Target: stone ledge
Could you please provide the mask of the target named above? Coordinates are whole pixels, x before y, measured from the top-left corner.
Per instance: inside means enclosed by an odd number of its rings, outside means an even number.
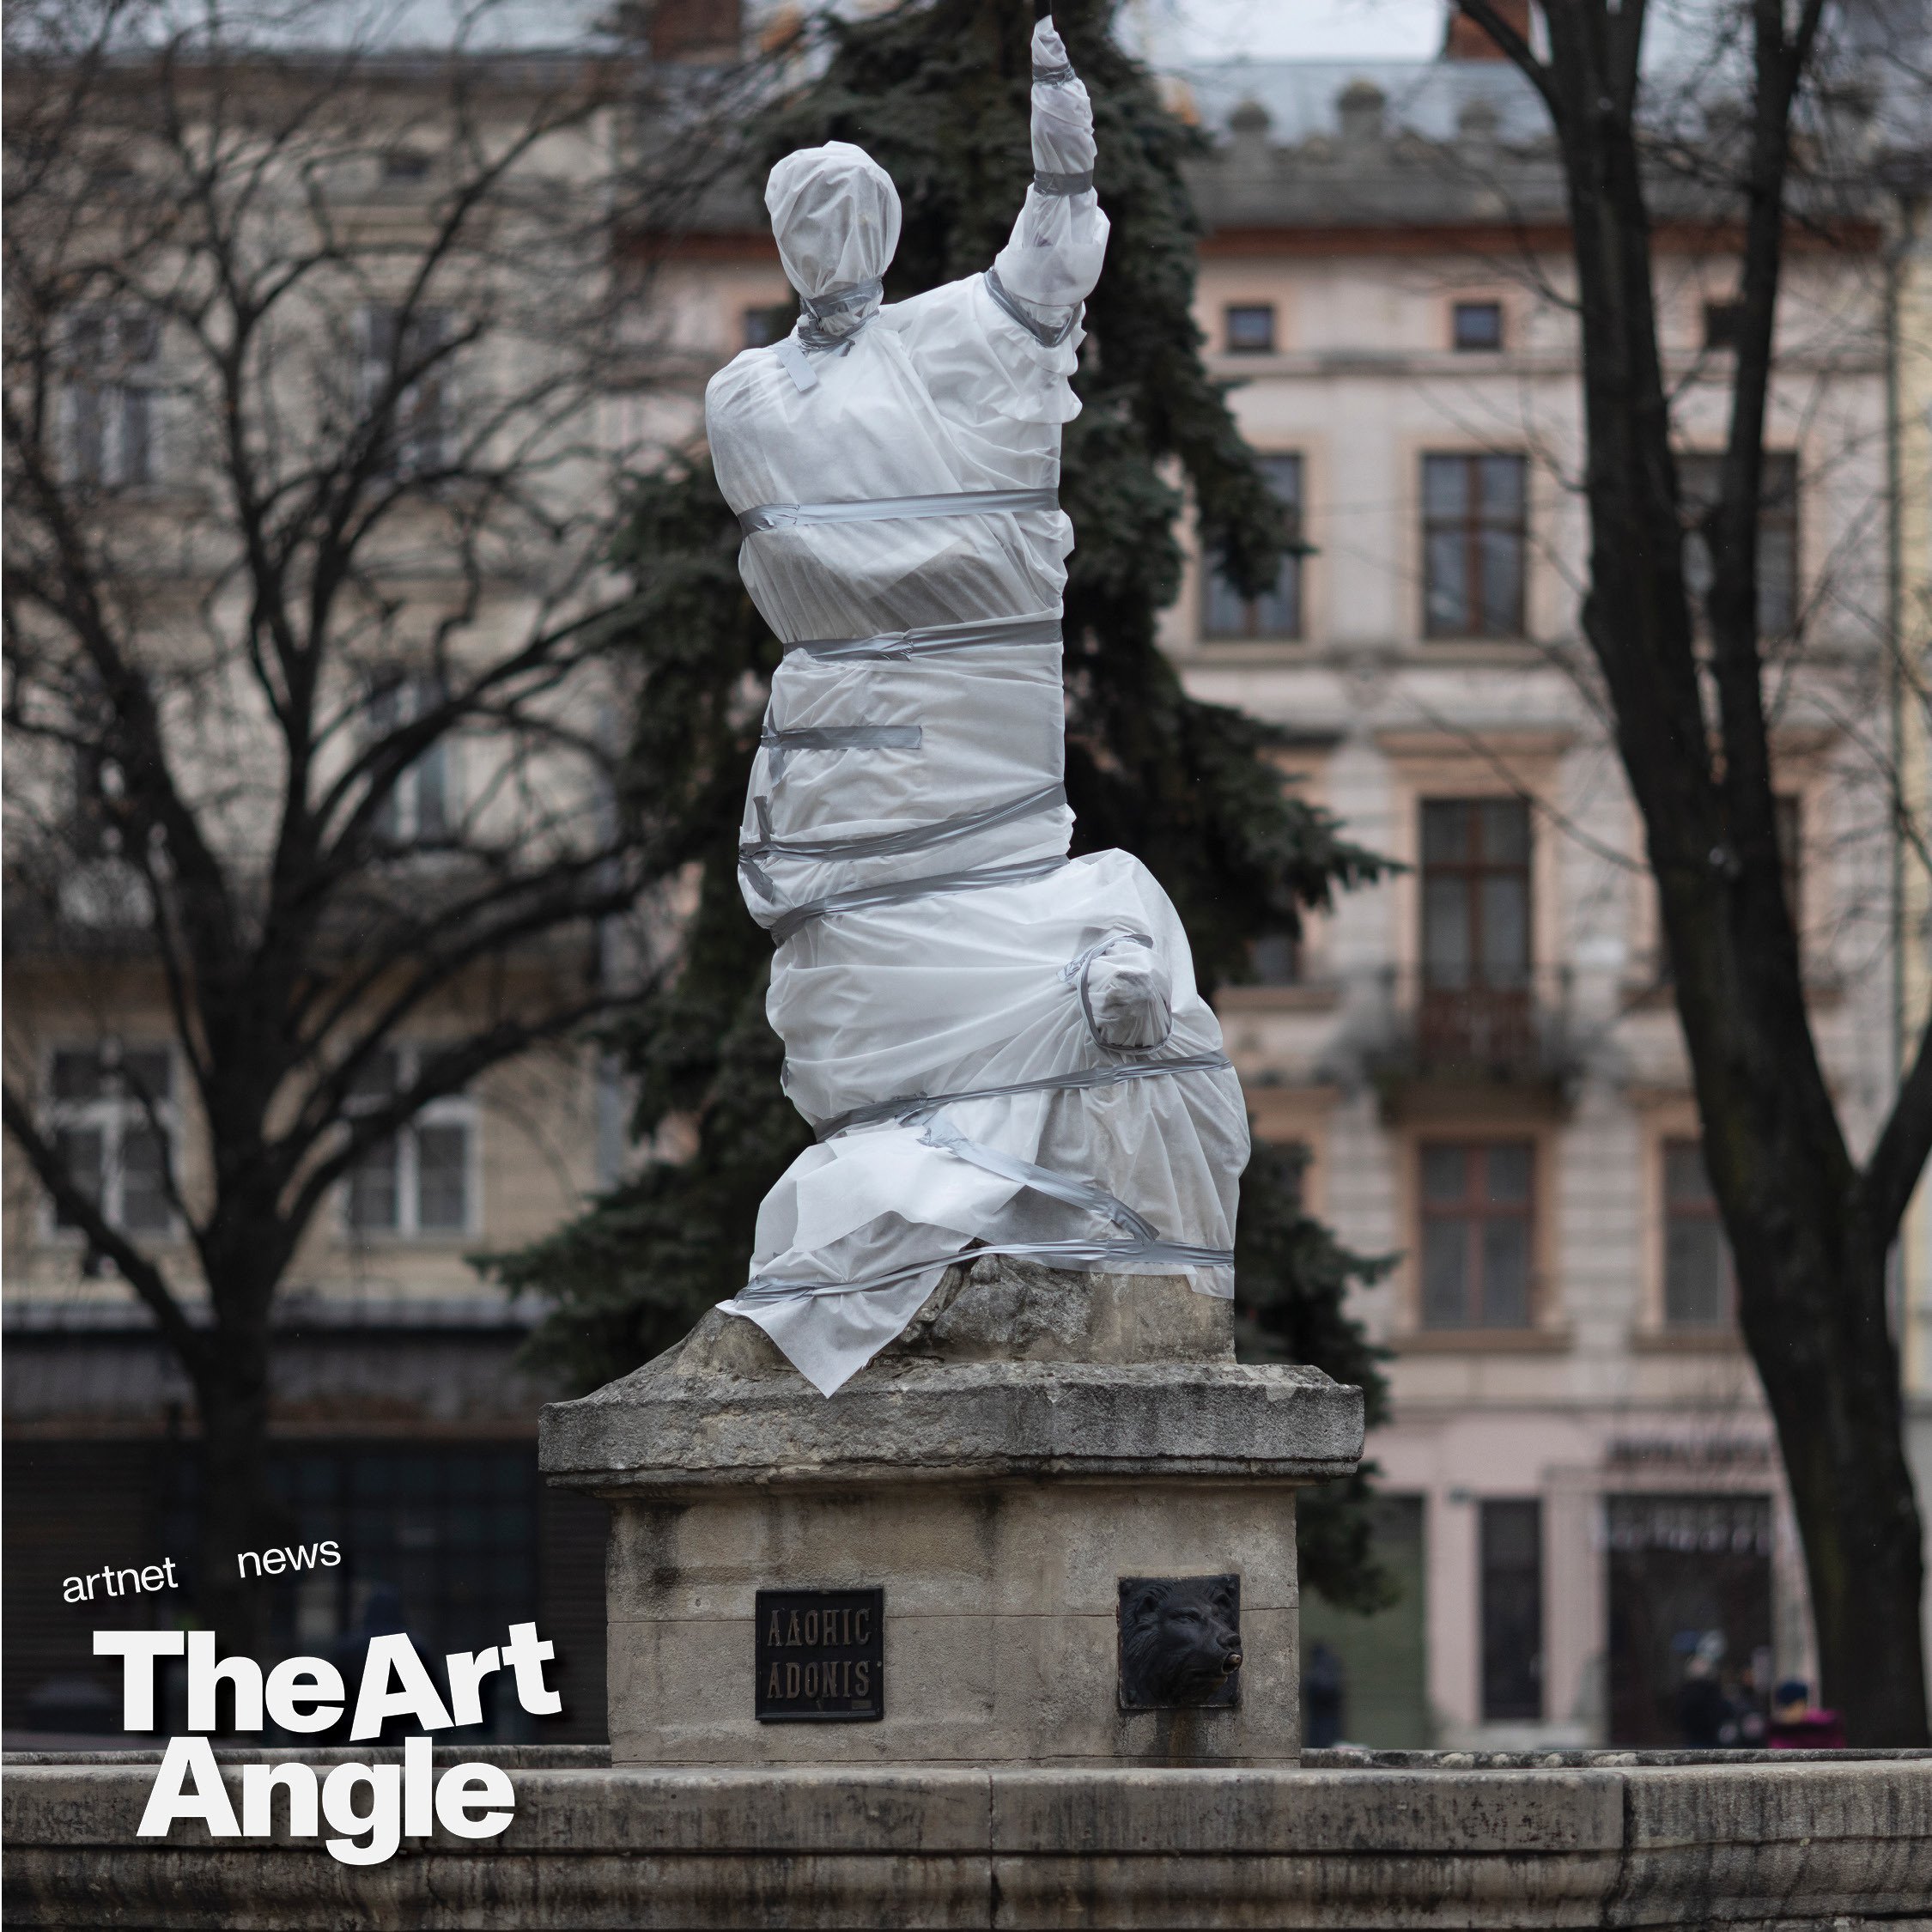
[[[1908,1919],[1932,1897],[1932,1755],[1919,1753],[1747,1761],[1589,1763],[1536,1769],[1364,1767],[1269,1771],[1120,1771],[527,1769],[541,1753],[478,1751],[513,1766],[519,1814],[504,1837],[481,1844],[424,1840],[378,1868],[351,1869],[308,1844],[212,1843],[193,1825],[161,1846],[133,1839],[153,1765],[9,1760],[4,1796],[8,1914],[14,1925],[55,1928],[255,1928],[264,1932],[361,1924],[486,1932],[743,1927],[1105,1928],[1725,1925],[1744,1929]],[[223,1752],[232,1784],[251,1757],[339,1760],[340,1752]]]
[[[542,1413],[540,1467],[551,1481],[607,1495],[662,1494],[724,1483],[895,1483],[1009,1477],[1230,1475],[1297,1485],[1346,1473],[1357,1465],[1363,1442],[1363,1395],[1311,1368],[1226,1363],[893,1362],[884,1372],[865,1371],[833,1398],[823,1398],[800,1380],[678,1375],[673,1355],[578,1400],[549,1405]]]
[[[1455,1855],[1616,1850],[1624,1842],[1622,1781],[1614,1772],[1498,1772],[1476,1780],[1431,1779],[1426,1774],[1191,1770],[981,1771],[963,1767],[664,1770],[620,1766],[605,1772],[515,1771],[517,1818],[492,1848],[501,1855],[550,1852],[752,1856],[835,1852],[843,1856],[987,1854],[1091,1856],[1427,1852]],[[46,1767],[9,1772],[5,1807],[6,1843],[164,1850],[134,1838],[154,1770]],[[181,1827],[167,1850],[262,1857],[286,1839],[216,1847],[198,1825]],[[440,1830],[428,1848],[460,1855],[472,1847]],[[223,1776],[240,1805],[240,1765],[228,1765]]]

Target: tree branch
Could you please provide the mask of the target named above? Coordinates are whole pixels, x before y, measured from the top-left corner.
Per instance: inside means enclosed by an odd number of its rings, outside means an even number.
[[[1562,125],[1559,99],[1550,69],[1538,58],[1528,42],[1489,0],[1455,0],[1460,10],[1481,27],[1498,48],[1524,74],[1542,97],[1555,123]]]
[[[1880,1253],[1889,1248],[1932,1151],[1932,1021],[1922,1033],[1912,1061],[1859,1182],[1860,1203],[1869,1236]]]

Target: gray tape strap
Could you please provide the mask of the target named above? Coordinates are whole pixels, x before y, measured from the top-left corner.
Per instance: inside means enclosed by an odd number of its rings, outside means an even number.
[[[1094,174],[1092,171],[1062,173],[1036,170],[1033,178],[1033,185],[1042,194],[1047,196],[1068,197],[1090,191],[1094,187]]]
[[[1083,979],[1087,967],[1096,959],[1121,943],[1132,943],[1151,948],[1154,942],[1150,935],[1129,930],[1114,933],[1085,949],[1060,968],[1058,976],[1063,982],[1072,983]]]
[[[822,860],[883,857],[916,851],[1065,805],[1065,786],[1055,783],[985,810],[870,837],[819,840],[770,837],[768,814],[760,814],[761,838],[739,846],[740,860],[762,860],[775,856]]]
[[[802,393],[811,392],[818,386],[819,380],[799,340],[794,336],[788,336],[772,346],[774,355],[790,376],[797,390]]]
[[[769,727],[761,732],[760,744],[784,751],[860,750],[868,749],[919,749],[922,743],[922,726],[860,726],[773,730]]]
[[[760,898],[771,905],[778,902],[779,894],[776,884],[765,871],[753,861],[744,857],[742,847],[738,866]],[[768,794],[754,793],[750,800],[762,835],[769,838],[773,827]]]
[[[848,889],[793,908],[769,927],[775,943],[783,943],[807,924],[819,918],[928,897],[1030,882],[1050,875],[1071,862],[1063,856],[988,867],[966,869],[871,886]],[[756,867],[746,864],[744,869],[755,878],[759,875]]]
[[[920,1137],[922,1145],[942,1150],[999,1178],[1013,1181],[1036,1193],[1098,1215],[1124,1230],[1133,1239],[1149,1243],[1160,1239],[1153,1225],[1097,1182],[1083,1176],[1064,1175],[996,1148],[969,1140],[942,1119],[935,1118],[927,1123]]]
[[[1077,78],[1075,70],[1070,63],[1063,63],[1045,67],[1034,67],[1031,73],[1032,83],[1036,86],[1058,86],[1068,84]]]
[[[1060,645],[1062,641],[1061,616],[1054,611],[1020,617],[969,621],[953,624],[916,627],[857,639],[813,639],[795,641],[783,645],[785,653],[800,653],[817,660],[896,660],[954,651],[999,646]]]
[[[878,302],[883,298],[883,282],[879,277],[833,288],[817,296],[799,295],[799,308],[814,321],[823,323],[826,319]]]
[[[1233,1071],[1233,1064],[1224,1054],[1201,1054],[1089,1068],[1005,1084],[931,1096],[910,1095],[848,1110],[818,1129],[817,1138],[823,1142],[853,1128],[894,1119],[906,1124],[951,1104],[1037,1092],[1087,1091],[1188,1072]]]
[[[1083,1015],[1091,1040],[1103,1050],[1157,1050],[1172,1034],[1173,1015],[1170,1010],[1167,1028],[1161,1039],[1145,1048],[1121,1048],[1107,1041],[1100,1031],[1091,1003],[1089,970],[1095,961],[1120,944],[1137,944],[1152,950],[1155,942],[1150,935],[1130,931],[1117,933],[1085,949],[1060,969],[1060,979],[1075,983]]]
[[[858,726],[780,730],[768,727],[761,731],[760,743],[770,752],[769,776],[774,786],[782,782],[789,756],[804,751],[892,749],[915,750],[922,744],[923,729],[918,726]],[[769,807],[761,819],[761,831],[769,837]]]
[[[1048,489],[969,491],[854,501],[759,505],[739,513],[738,520],[745,535],[806,525],[927,519],[941,517],[1058,510],[1058,490]]]
[[[860,332],[870,324],[884,290],[882,283],[876,279],[829,290],[817,297],[799,296],[801,314],[793,333],[769,347],[801,394],[811,392],[820,384],[807,352],[847,354]],[[861,312],[855,321],[842,328],[826,325],[829,320],[854,310]]]
[[[740,858],[739,867],[760,898],[769,905],[778,902],[779,894],[776,884],[766,872],[754,862]]]
[[[1043,346],[1056,347],[1065,341],[1080,319],[1084,305],[1076,305],[1065,322],[1055,327],[1048,326],[1026,311],[1006,289],[994,268],[982,272],[981,280],[990,298],[1002,310]]]

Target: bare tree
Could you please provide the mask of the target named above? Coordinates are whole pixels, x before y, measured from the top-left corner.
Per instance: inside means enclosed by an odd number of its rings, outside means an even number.
[[[234,1641],[260,1637],[232,1553],[271,1539],[263,1471],[275,1295],[324,1206],[428,1107],[515,1055],[565,1041],[635,993],[638,971],[613,971],[613,922],[634,912],[643,877],[639,835],[617,788],[629,725],[611,641],[619,591],[600,563],[620,502],[611,385],[654,361],[635,279],[615,272],[612,234],[637,225],[625,196],[672,191],[636,161],[629,62],[517,51],[471,9],[436,50],[403,46],[342,7],[171,14],[118,0],[55,0],[11,19],[6,100],[5,572],[10,953],[77,998],[118,964],[69,1084],[110,1084],[145,1123],[110,1175],[99,1147],[70,1133],[18,1023],[9,1038],[4,1124],[64,1222],[140,1297],[194,1388],[204,1462],[199,1607]],[[167,1056],[120,1051],[118,1038],[144,1004],[173,1040]],[[690,165],[696,137],[661,148]]]
[[[1780,279],[1789,235],[1817,186],[1825,0],[1744,0],[1708,10],[1708,92],[1742,99],[1735,123],[1696,153],[1710,216],[1726,225],[1740,259],[1728,433],[1714,490],[1687,490],[1674,445],[1673,398],[1659,346],[1653,219],[1660,183],[1683,158],[1647,119],[1646,0],[1543,0],[1544,52],[1495,0],[1460,1],[1540,94],[1551,118],[1567,191],[1583,359],[1589,554],[1582,627],[1607,694],[1620,759],[1642,816],[1714,1188],[1736,1260],[1741,1322],[1775,1419],[1804,1547],[1826,1698],[1843,1710],[1854,1742],[1925,1744],[1925,1674],[1920,1640],[1921,1528],[1903,1447],[1900,1372],[1887,1310],[1887,1256],[1932,1142],[1932,1036],[1922,1039],[1881,1130],[1861,1163],[1849,1146],[1813,1032],[1779,841],[1771,724],[1780,666],[1760,637],[1757,529],[1768,490],[1765,436]],[[1710,583],[1699,599],[1684,565],[1686,522],[1703,534]]]

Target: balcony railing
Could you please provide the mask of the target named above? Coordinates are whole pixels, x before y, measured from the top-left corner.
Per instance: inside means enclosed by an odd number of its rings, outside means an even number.
[[[1478,1080],[1503,1083],[1546,1082],[1565,1078],[1573,1056],[1570,1035],[1570,973],[1559,967],[1452,981],[1417,969],[1384,968],[1382,977],[1384,1010],[1369,1057],[1377,1071],[1410,1078]]]

